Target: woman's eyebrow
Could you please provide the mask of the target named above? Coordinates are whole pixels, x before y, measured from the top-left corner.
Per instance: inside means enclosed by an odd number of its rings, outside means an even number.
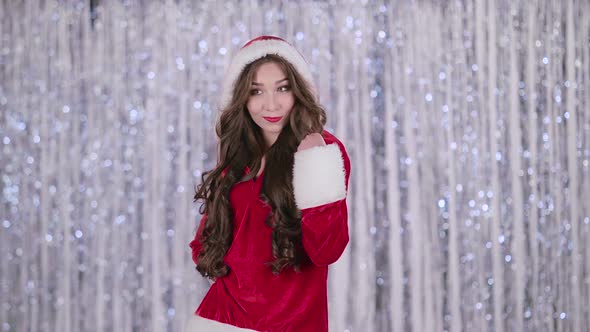
[[[288,80],[288,78],[284,78],[275,82],[275,85],[287,80]],[[264,84],[255,82],[252,82],[252,85],[260,86],[264,86]]]

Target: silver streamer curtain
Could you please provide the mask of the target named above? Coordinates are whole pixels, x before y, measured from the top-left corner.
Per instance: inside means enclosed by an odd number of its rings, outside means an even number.
[[[232,54],[249,39],[261,34],[279,35],[291,41],[308,59],[329,117],[328,126],[346,145],[353,163],[349,197],[351,243],[339,261],[329,269],[330,331],[590,331],[590,2],[585,0],[525,1],[283,1],[4,1],[0,2],[0,163],[1,167],[0,256],[1,331],[178,331],[207,291],[208,284],[194,269],[188,245],[197,227],[199,205],[191,200],[203,172],[216,163],[214,126],[221,80]]]

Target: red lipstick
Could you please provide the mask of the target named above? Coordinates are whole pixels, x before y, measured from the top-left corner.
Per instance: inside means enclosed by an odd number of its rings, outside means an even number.
[[[262,117],[266,120],[270,122],[273,122],[274,123],[279,121],[283,118],[281,117]]]

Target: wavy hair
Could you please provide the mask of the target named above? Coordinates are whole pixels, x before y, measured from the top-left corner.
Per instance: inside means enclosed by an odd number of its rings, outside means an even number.
[[[216,124],[216,133],[218,137],[218,164],[211,170],[203,173],[201,183],[195,191],[194,201],[203,200],[200,210],[200,214],[206,214],[205,226],[199,240],[203,247],[198,256],[197,270],[204,276],[212,279],[226,275],[230,271],[223,259],[232,242],[233,230],[233,213],[229,200],[229,194],[233,185],[241,181],[251,180],[260,171],[262,158],[265,155],[265,168],[261,193],[261,199],[272,208],[266,219],[267,225],[272,228],[272,251],[275,261],[267,262],[275,276],[288,267],[293,267],[297,272],[306,258],[301,241],[301,212],[296,206],[293,193],[292,178],[294,155],[301,140],[310,133],[321,133],[326,122],[326,112],[316,100],[308,84],[296,70],[293,65],[278,55],[269,54],[247,65],[236,80],[230,104],[223,110]],[[295,101],[287,123],[272,146],[267,146],[260,129],[252,119],[247,109],[247,105],[253,80],[258,68],[266,62],[275,62],[281,67],[288,79]],[[243,171],[247,165],[252,171],[244,177]]]

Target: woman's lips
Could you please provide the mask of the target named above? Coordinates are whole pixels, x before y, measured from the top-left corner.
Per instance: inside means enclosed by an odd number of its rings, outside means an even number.
[[[262,117],[266,120],[270,122],[277,122],[281,120],[283,118],[281,117]]]

